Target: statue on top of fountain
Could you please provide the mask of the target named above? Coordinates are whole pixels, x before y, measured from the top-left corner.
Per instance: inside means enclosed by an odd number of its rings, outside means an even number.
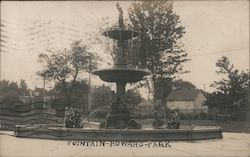
[[[120,32],[120,39],[117,42],[118,49],[116,49],[117,53],[116,51],[116,65],[122,65],[126,64],[125,58],[124,54],[125,56],[125,52],[124,50],[126,46],[124,45],[126,45],[126,41],[122,39],[122,35],[121,34],[123,32]],[[123,11],[121,7],[117,1],[116,8],[117,8],[119,12],[119,16],[118,21],[119,26],[118,28],[122,30],[124,30],[125,27],[123,19]]]
[[[119,24],[119,28],[124,28],[123,16],[123,12],[121,7],[120,6],[118,2],[117,2],[116,6],[119,12],[119,19],[118,20]]]

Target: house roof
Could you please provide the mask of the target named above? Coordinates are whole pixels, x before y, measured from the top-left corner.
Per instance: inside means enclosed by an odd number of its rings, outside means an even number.
[[[143,100],[137,105],[140,106],[153,106],[153,101],[151,100]]]
[[[199,93],[201,93],[201,91],[196,89],[183,89],[179,90],[175,90],[170,93],[166,99],[168,101],[182,101],[191,100],[195,100]]]

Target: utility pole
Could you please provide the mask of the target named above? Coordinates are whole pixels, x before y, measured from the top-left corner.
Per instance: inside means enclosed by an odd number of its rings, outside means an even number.
[[[88,84],[89,88],[88,99],[88,112],[90,112],[91,108],[91,73],[92,69],[91,60],[89,57],[89,79]]]
[[[1,54],[2,56],[2,40],[0,40],[0,82],[2,79],[2,74],[1,76],[2,72],[2,67],[1,64],[2,66],[2,61],[1,56],[2,58]],[[1,39],[2,28],[1,27],[4,25],[0,24],[0,28],[1,28],[0,31],[0,37]]]
[[[46,90],[45,92],[45,76],[43,79],[43,108],[44,110],[46,106],[45,101],[46,101],[45,94]]]
[[[203,85],[203,90],[205,93],[205,82]]]
[[[1,47],[0,49],[0,82],[2,80],[1,76],[2,72],[1,70],[2,68],[1,64],[2,65],[1,53],[2,55]]]

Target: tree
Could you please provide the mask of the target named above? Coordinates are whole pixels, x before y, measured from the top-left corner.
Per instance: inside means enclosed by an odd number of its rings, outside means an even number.
[[[139,55],[137,63],[141,67],[149,69],[152,75],[151,79],[153,90],[153,95],[155,99],[157,95],[157,91],[163,91],[162,89],[156,90],[158,85],[164,83],[168,84],[176,77],[180,74],[184,73],[182,62],[183,63],[189,60],[186,58],[188,54],[184,52],[182,43],[180,40],[185,32],[184,27],[179,25],[181,21],[179,16],[173,12],[173,6],[172,2],[166,1],[142,1],[138,2],[134,2],[129,9],[129,12],[128,12],[131,23],[130,27],[134,30],[137,30],[140,34],[138,39],[139,45]],[[165,94],[159,94],[163,96]],[[163,88],[161,85],[159,87]],[[163,97],[160,99],[164,99]]]
[[[172,86],[177,89],[196,89],[195,85],[190,82],[182,80],[183,79],[178,79],[180,80],[176,80],[172,81]]]
[[[6,80],[2,80],[1,82],[0,80],[0,102],[1,106],[6,107],[11,107],[15,105],[23,103],[20,101],[19,94],[20,96],[19,91],[19,90],[18,86],[16,82],[10,82]]]
[[[136,111],[135,110],[137,106],[143,99],[138,91],[134,90],[129,90],[128,89],[127,94],[129,98],[128,104],[129,102],[128,106],[132,111]]]
[[[30,94],[29,93],[27,82],[26,84],[25,80],[21,79],[20,82],[19,86],[20,92],[20,93],[22,96],[26,96]]]
[[[216,63],[216,66],[220,69],[216,71],[217,74],[222,76],[223,78],[222,80],[218,81],[214,81],[214,82],[211,86],[216,88],[217,91],[211,94],[206,103],[209,107],[217,106],[220,110],[221,112],[233,114],[235,118],[241,117],[240,116],[244,117],[246,114],[248,100],[247,99],[249,96],[249,75],[248,73],[234,68],[234,66],[229,60],[226,56],[222,56]]]
[[[87,46],[81,44],[81,41],[74,41],[69,50],[67,49],[60,50],[59,52],[54,52],[50,51],[49,50],[50,54],[41,54],[39,55],[39,59],[38,61],[42,64],[44,68],[43,70],[38,72],[38,75],[51,81],[59,82],[63,85],[65,97],[66,97],[66,102],[68,105],[71,104],[71,98],[73,90],[75,86],[76,81],[78,77],[81,72],[90,72],[97,67],[97,57],[92,53],[88,52],[87,47]],[[71,80],[72,84],[69,84],[65,83],[69,80]]]
[[[72,91],[71,98],[71,102],[72,106],[77,108],[84,112],[87,111],[87,107],[86,109],[87,103],[87,95],[89,91],[89,87],[86,82],[85,80],[78,81],[78,79],[75,83],[74,90]],[[64,86],[62,82],[57,82],[54,87],[54,88],[50,90],[49,95],[50,93],[52,98],[53,96],[52,102],[52,106],[57,110],[63,110],[64,111],[65,104],[65,102],[67,102],[65,95]],[[72,86],[73,80],[70,82],[66,82],[66,85],[67,87]]]
[[[91,92],[91,108],[94,109],[105,106],[108,107],[111,103],[111,91],[110,87],[102,85],[103,86],[95,87],[93,88]]]
[[[226,77],[219,81],[214,81],[214,82],[211,86],[216,88],[218,92],[220,92],[224,94],[229,94],[233,96],[233,95],[238,97],[239,95],[239,98],[243,96],[241,95],[247,92],[245,91],[248,90],[249,82],[249,80],[248,73],[247,73],[243,71],[239,71],[239,70],[234,68],[234,65],[230,63],[229,59],[225,56],[223,56],[216,62],[216,66],[220,69],[216,71],[217,74]]]

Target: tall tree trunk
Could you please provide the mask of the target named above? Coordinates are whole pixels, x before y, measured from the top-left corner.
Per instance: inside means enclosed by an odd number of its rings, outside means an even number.
[[[68,93],[67,85],[66,84],[65,79],[63,80],[62,81],[64,88],[64,92],[66,96],[66,102],[67,104],[65,105],[69,105],[71,103],[70,100]]]
[[[72,83],[69,94],[69,100],[71,103],[71,98],[73,91],[74,86],[75,84],[76,78],[78,74],[78,71],[76,71],[75,75],[74,75]]]

